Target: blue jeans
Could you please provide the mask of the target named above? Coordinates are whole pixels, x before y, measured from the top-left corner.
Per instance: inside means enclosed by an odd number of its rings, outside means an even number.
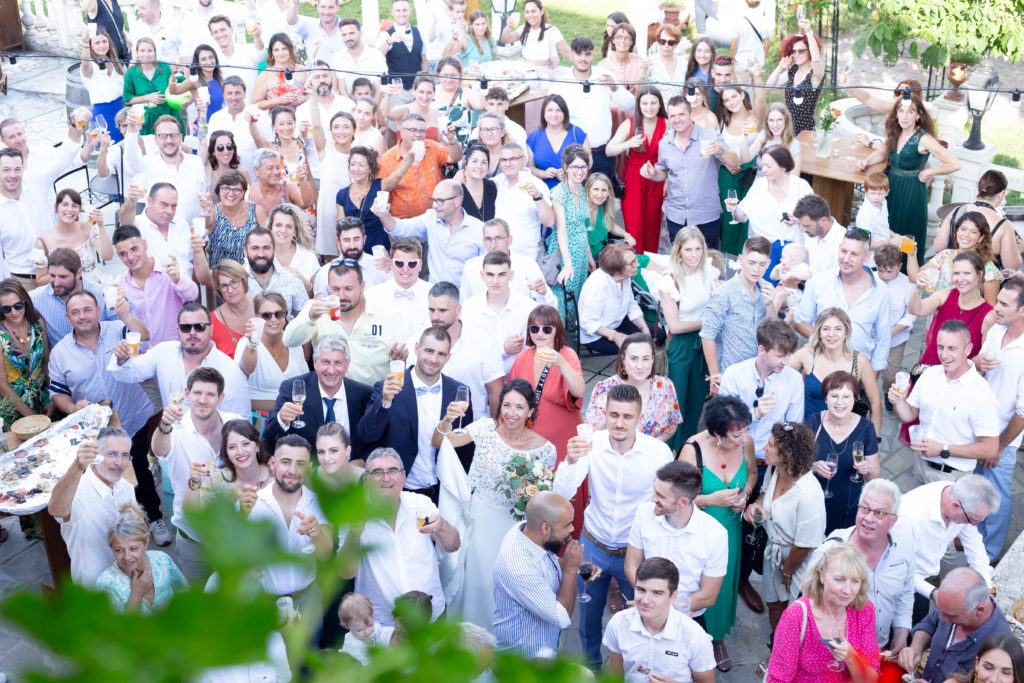
[[[602,660],[600,649],[602,640],[602,622],[610,581],[613,576],[617,579],[618,585],[626,600],[633,600],[633,589],[624,572],[624,556],[613,556],[595,546],[591,541],[581,534],[581,540],[585,562],[591,562],[603,571],[599,577],[587,585],[578,577],[578,591],[582,593],[585,585],[587,595],[591,596],[591,602],[578,603],[580,611],[580,634],[585,664],[595,669],[600,667]]]
[[[993,484],[1001,499],[999,508],[978,525],[978,529],[984,540],[985,548],[990,560],[994,561],[1001,551],[1005,542],[1012,513],[1011,483],[1016,461],[1017,446],[1010,445],[1004,449],[995,468],[977,468],[976,473],[981,474]]]

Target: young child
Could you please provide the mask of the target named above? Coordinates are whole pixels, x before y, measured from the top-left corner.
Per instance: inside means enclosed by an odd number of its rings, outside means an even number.
[[[368,665],[369,645],[386,646],[390,644],[394,631],[393,627],[383,626],[375,622],[372,603],[366,596],[356,593],[350,593],[342,599],[338,612],[341,625],[348,630],[340,652],[351,656],[363,665]]]
[[[914,285],[901,270],[902,254],[896,245],[890,243],[881,245],[875,252],[875,262],[879,279],[886,283],[890,301],[890,321],[894,321],[891,330],[891,345],[886,369],[882,373],[883,398],[887,394],[896,374],[901,368],[906,345],[912,327],[917,317],[908,313],[908,302],[915,289]]]
[[[886,198],[889,192],[889,180],[886,174],[877,171],[869,174],[864,181],[865,199],[856,215],[855,226],[870,233],[870,246],[871,252],[867,261],[869,267],[875,267],[874,251],[884,244],[889,243],[899,246],[903,236],[892,231],[890,227]],[[910,254],[916,254],[916,244],[914,250]]]
[[[795,278],[803,283],[811,277],[810,267],[808,263],[808,253],[805,247],[797,242],[792,242],[785,245],[782,250],[780,261],[771,272],[770,276],[772,280],[779,281],[790,278]],[[803,295],[803,290],[798,287],[785,287],[779,286],[776,291],[774,300],[780,314],[785,310],[785,320],[791,323]]]

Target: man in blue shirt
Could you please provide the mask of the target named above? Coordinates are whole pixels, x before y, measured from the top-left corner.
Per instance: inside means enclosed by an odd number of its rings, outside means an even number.
[[[66,303],[73,292],[81,290],[90,291],[101,305],[100,321],[115,321],[119,319],[115,309],[105,304],[102,286],[83,281],[81,257],[74,251],[67,248],[58,248],[49,253],[47,270],[49,277],[49,284],[35,289],[30,294],[33,305],[45,321],[48,340],[51,349],[73,329],[66,315]]]

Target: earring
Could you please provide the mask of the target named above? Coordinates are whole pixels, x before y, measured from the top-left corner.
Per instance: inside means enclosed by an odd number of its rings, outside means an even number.
[[[504,424],[504,422],[505,422],[503,417],[499,417],[499,423]]]
[[[717,439],[717,447],[721,448],[722,444],[721,439],[719,436]]]
[[[525,423],[528,428],[532,428],[534,424],[533,420],[531,418],[527,418],[525,422]]]

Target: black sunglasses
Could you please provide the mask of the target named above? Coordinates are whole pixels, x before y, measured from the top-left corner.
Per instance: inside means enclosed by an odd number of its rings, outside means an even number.
[[[657,41],[660,45],[671,46],[675,46],[680,42],[677,40],[659,38]]]
[[[7,315],[13,310],[17,310],[19,311],[24,310],[26,305],[24,301],[18,301],[12,305],[8,305],[0,306],[0,314]]]
[[[416,259],[407,261],[393,259],[392,263],[395,267],[399,269],[403,269],[407,267],[411,270],[415,269],[420,263],[420,260]]]
[[[758,407],[759,399],[764,396],[765,389],[764,385],[758,385],[755,391],[755,395],[756,397],[753,403],[754,408]]]
[[[202,334],[211,323],[179,323],[178,327],[181,332],[188,334],[194,330]]]
[[[282,310],[278,310],[276,311],[259,313],[259,315],[264,321],[269,321],[275,318],[279,320],[284,320],[287,316],[287,312]]]
[[[223,144],[219,144],[215,146],[216,151],[221,152],[226,151],[224,150],[231,151],[235,151],[235,144],[229,143],[225,145]]]
[[[528,328],[530,333],[537,334],[543,332],[543,334],[548,335],[554,333],[555,327],[551,325],[530,325]]]

